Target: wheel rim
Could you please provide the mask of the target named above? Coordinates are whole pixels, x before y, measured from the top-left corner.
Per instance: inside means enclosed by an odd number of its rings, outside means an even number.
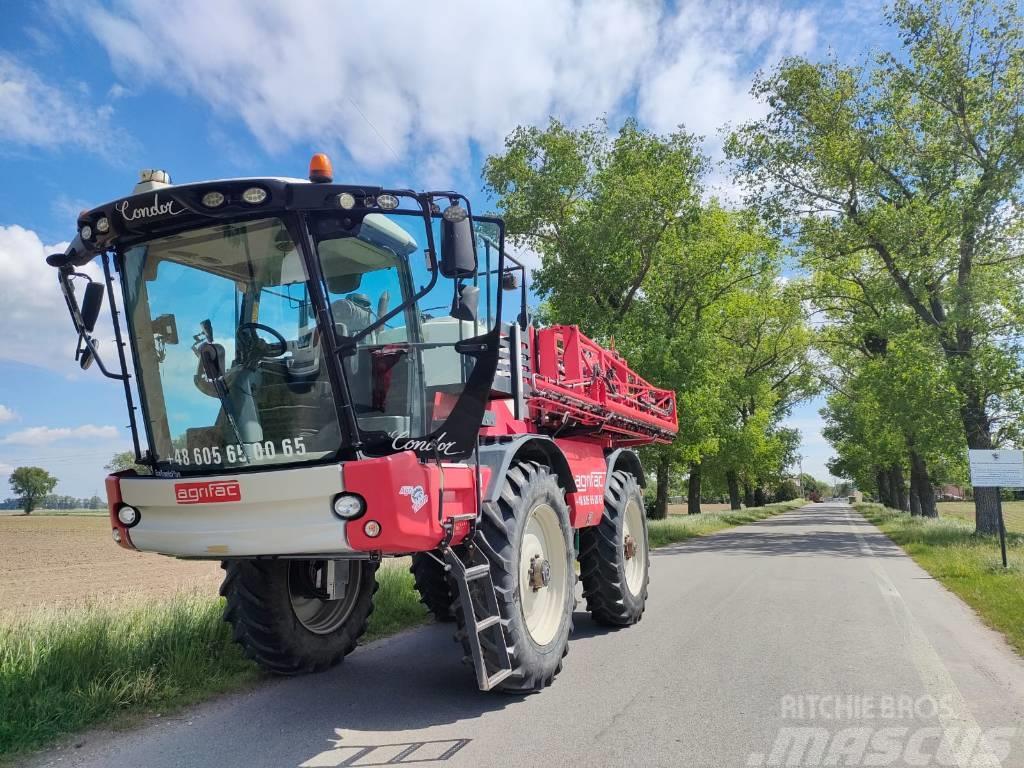
[[[567,551],[564,536],[557,513],[550,505],[543,503],[534,507],[530,512],[525,525],[520,553],[519,576],[522,609],[527,629],[534,642],[542,646],[551,642],[557,634],[564,620],[564,609],[568,587]]]
[[[315,634],[330,634],[342,626],[351,614],[357,600],[361,584],[362,570],[359,563],[354,561],[338,565],[349,568],[349,577],[343,596],[334,600],[328,600],[305,596],[302,587],[310,583],[310,570],[313,566],[313,561],[294,561],[289,564],[288,575],[288,589],[292,610],[298,622],[309,631]]]
[[[626,585],[632,595],[639,596],[642,590],[647,564],[647,539],[645,533],[643,514],[642,508],[635,498],[631,498],[627,503],[624,517],[623,530],[623,557]]]

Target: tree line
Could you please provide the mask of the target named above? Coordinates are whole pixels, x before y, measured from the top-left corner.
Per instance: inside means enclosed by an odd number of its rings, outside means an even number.
[[[63,510],[74,509],[104,509],[107,503],[105,499],[95,494],[89,497],[79,497],[52,493],[59,480],[42,467],[23,466],[15,468],[9,476],[9,487],[14,495],[0,501],[0,510],[9,510],[20,509],[27,515],[37,509]],[[110,473],[132,468],[143,474],[149,474],[149,469],[134,464],[134,451],[115,453],[104,467]]]
[[[1021,421],[1024,248],[1024,64],[1024,22],[1016,3],[984,0],[896,0],[886,17],[901,42],[898,50],[878,53],[857,64],[789,58],[756,81],[755,91],[771,107],[768,115],[733,132],[726,149],[747,192],[746,200],[774,232],[791,239],[808,278],[807,295],[821,325],[815,345],[827,376],[826,434],[838,452],[831,471],[852,478],[889,505],[929,517],[937,514],[933,489],[938,482],[966,483],[966,450],[1019,446]],[[976,527],[982,533],[997,532],[997,489],[975,487]]]
[[[603,120],[576,129],[552,118],[545,127],[520,127],[507,137],[504,152],[487,158],[482,172],[516,244],[540,254],[540,265],[534,273],[534,289],[542,299],[536,318],[545,323],[573,323],[598,341],[616,348],[644,378],[676,390],[680,420],[680,434],[673,444],[646,449],[658,483],[652,516],[665,516],[673,478],[686,474],[687,511],[699,514],[701,498],[726,493],[733,508],[763,504],[783,483],[800,441],[798,433],[781,425],[793,404],[814,392],[817,386],[809,354],[813,338],[800,288],[783,277],[784,247],[751,210],[729,210],[707,191],[709,159],[701,153],[699,139],[683,130],[658,136],[629,119],[614,133]]]
[[[656,514],[663,516],[674,477],[685,474],[689,512],[699,512],[701,496],[725,489],[733,507],[761,503],[786,480],[800,437],[782,424],[794,403],[824,390],[823,432],[837,452],[829,470],[894,507],[935,516],[935,484],[966,481],[966,449],[1020,445],[1022,390],[1024,192],[1024,22],[1015,3],[992,0],[897,0],[887,9],[886,20],[900,41],[897,49],[864,56],[854,63],[787,58],[756,78],[752,92],[766,104],[765,117],[725,130],[726,159],[743,194],[742,206],[726,206],[708,192],[709,161],[686,128],[658,136],[629,119],[615,132],[603,121],[575,129],[553,118],[546,127],[519,126],[484,164],[483,180],[506,220],[513,242],[540,255],[534,283],[542,321],[574,323],[601,342],[616,345],[643,376],[677,391],[681,430],[674,444],[647,450],[657,474]],[[988,534],[996,530],[996,490],[975,488],[977,529]]]

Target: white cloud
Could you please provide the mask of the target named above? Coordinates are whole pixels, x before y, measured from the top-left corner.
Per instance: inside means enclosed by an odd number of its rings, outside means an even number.
[[[638,114],[644,122],[659,131],[670,131],[683,122],[689,131],[706,137],[713,147],[719,144],[718,130],[728,123],[735,124],[760,116],[765,108],[749,94],[753,72],[759,68],[771,66],[783,56],[808,53],[816,42],[816,24],[810,11],[785,10],[777,3],[765,5],[748,2],[717,5],[711,13],[705,2],[687,2],[680,5],[674,17],[666,22],[659,49],[666,62],[643,84],[638,99]]]
[[[52,148],[64,145],[70,145],[101,153],[116,145],[122,146],[126,139],[123,132],[114,127],[111,120],[113,110],[107,105],[92,105],[89,100],[87,89],[77,88],[78,93],[49,84],[38,73],[0,51],[0,142],[6,142],[16,146]]]
[[[0,439],[0,443],[39,446],[67,440],[114,440],[122,437],[120,430],[113,426],[99,426],[89,424],[76,427],[49,427],[43,426],[27,428],[7,435]]]
[[[13,421],[17,416],[15,412],[7,406],[0,404],[0,423],[4,423],[9,421]]]
[[[443,183],[470,166],[473,146],[486,153],[500,149],[503,137],[517,125],[543,123],[551,114],[576,124],[606,113],[613,117],[636,111],[649,127],[667,131],[683,121],[690,130],[711,134],[722,122],[750,116],[754,107],[747,93],[750,70],[772,57],[810,47],[816,31],[809,13],[744,3],[689,2],[672,11],[654,0],[536,0],[499,4],[455,0],[437,7],[391,3],[323,4],[314,13],[303,3],[188,0],[174,5],[148,0],[125,0],[111,9],[84,3],[66,7],[103,44],[122,83],[134,92],[148,85],[196,95],[230,120],[239,118],[269,152],[302,143],[345,152],[362,169],[413,166],[416,186]],[[755,50],[758,60],[749,62],[734,51]]]
[[[8,476],[13,472],[15,468],[13,465],[1,462],[0,463],[0,477]]]
[[[48,254],[65,251],[67,243],[45,245],[35,232],[16,225],[0,227],[0,304],[4,309],[4,340],[0,347],[0,360],[31,364],[69,375],[77,371],[73,358],[76,336],[57,282],[57,271],[44,262]],[[101,313],[96,335],[100,342],[101,355],[106,350],[104,361],[116,366],[116,361],[110,358],[114,349],[109,315],[105,309]],[[79,269],[95,279],[102,279],[102,272],[93,262]]]

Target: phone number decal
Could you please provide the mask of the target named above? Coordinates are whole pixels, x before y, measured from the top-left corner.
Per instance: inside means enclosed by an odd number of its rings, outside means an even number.
[[[218,446],[175,450],[174,463],[183,466],[194,466],[232,464],[241,464],[281,456],[294,456],[306,454],[306,448],[303,437],[284,438],[277,446],[271,441],[257,442],[245,446],[238,444],[227,445],[223,449]]]

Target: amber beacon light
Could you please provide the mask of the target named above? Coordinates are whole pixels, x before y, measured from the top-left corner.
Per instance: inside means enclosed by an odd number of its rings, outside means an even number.
[[[318,153],[312,156],[309,167],[309,181],[316,183],[330,183],[333,179],[333,170],[330,158],[326,154]]]

